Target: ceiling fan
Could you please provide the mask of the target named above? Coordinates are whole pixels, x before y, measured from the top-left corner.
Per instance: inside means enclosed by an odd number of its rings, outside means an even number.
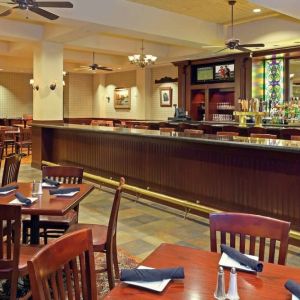
[[[41,8],[73,8],[73,4],[71,2],[63,1],[45,1],[23,0],[9,0],[5,1],[1,0],[0,4],[8,5],[9,7],[1,13],[0,12],[0,17],[10,15],[13,11],[13,9],[18,9],[30,11],[35,13],[50,20],[55,20],[60,17],[59,16],[43,9]]]
[[[226,47],[216,52],[217,53],[218,53],[227,49],[234,50],[238,50],[244,52],[251,52],[251,50],[246,48],[250,48],[254,47],[257,48],[266,46],[262,43],[256,43],[244,44],[240,44],[240,40],[235,38],[234,37],[234,12],[234,5],[236,4],[236,0],[229,0],[228,3],[231,7],[231,38],[226,41],[225,45]]]
[[[100,65],[99,66],[96,62],[95,64],[95,54],[93,51],[93,63],[91,65],[87,66],[80,66],[80,68],[75,70],[88,70],[95,71],[99,70],[108,71],[113,71],[113,69],[111,68]]]

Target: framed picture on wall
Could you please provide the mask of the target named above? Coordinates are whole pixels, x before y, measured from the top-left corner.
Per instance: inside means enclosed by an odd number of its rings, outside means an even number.
[[[131,107],[131,99],[130,88],[116,88],[114,92],[114,107],[117,109],[130,109]]]
[[[163,107],[171,107],[172,105],[172,88],[170,87],[164,87],[160,88],[160,106]]]

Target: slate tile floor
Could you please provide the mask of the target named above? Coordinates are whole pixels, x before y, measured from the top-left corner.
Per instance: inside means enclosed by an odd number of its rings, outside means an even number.
[[[125,194],[121,201],[118,226],[118,246],[137,258],[142,259],[154,250],[159,245],[164,242],[177,244],[209,250],[209,231],[208,220],[201,217],[189,215],[187,219],[183,219],[183,212],[173,209],[148,201],[135,202],[135,198]],[[81,202],[80,207],[79,222],[92,223],[107,224],[112,203],[113,197],[113,191],[95,189],[88,197]],[[29,164],[22,164],[19,177],[19,181],[32,181],[33,178],[37,179],[41,179],[41,171],[31,168]],[[290,246],[288,256],[288,264],[300,267],[300,249],[294,246]]]

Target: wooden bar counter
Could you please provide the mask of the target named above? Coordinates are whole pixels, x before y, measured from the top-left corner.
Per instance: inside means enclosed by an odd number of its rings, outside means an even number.
[[[40,167],[43,160],[61,164],[69,164],[81,166],[88,172],[117,180],[121,176],[125,176],[128,184],[209,206],[217,209],[257,213],[291,221],[293,228],[300,230],[300,142],[295,141],[281,140],[258,139],[246,137],[219,137],[212,135],[204,135],[200,137],[193,137],[179,133],[165,133],[161,135],[159,131],[149,130],[64,124],[58,125],[48,124],[33,124],[33,158],[32,163],[34,167]]]

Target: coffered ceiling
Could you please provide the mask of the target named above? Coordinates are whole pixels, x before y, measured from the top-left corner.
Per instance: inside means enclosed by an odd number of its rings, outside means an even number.
[[[50,21],[30,12],[14,9],[12,15],[5,17],[0,17],[0,68],[5,71],[32,72],[33,53],[36,47],[42,42],[62,43],[64,47],[64,59],[65,69],[70,72],[78,72],[79,66],[92,64],[92,53],[95,52],[95,63],[113,68],[115,72],[136,68],[128,63],[127,56],[141,51],[141,41],[144,40],[145,52],[158,57],[156,65],[164,65],[174,61],[221,55],[216,53],[224,44],[225,40],[229,37],[227,24],[230,17],[230,8],[226,0],[70,0],[75,6],[71,9],[47,9],[61,17],[57,20]],[[240,39],[242,43],[261,42],[266,43],[266,48],[270,48],[295,45],[300,41],[300,24],[298,16],[300,16],[300,0],[238,0],[235,9],[235,37]],[[263,10],[260,14],[253,14],[252,9],[259,7]]]
[[[176,13],[181,14],[216,23],[225,24],[230,22],[231,16],[231,8],[230,8],[227,0],[159,0],[129,0],[129,1],[153,7],[164,10],[171,11]],[[259,5],[254,4],[246,0],[238,0],[234,7],[235,20],[239,22],[244,21],[249,21],[258,18],[264,18],[279,14],[271,10],[263,7]],[[256,8],[261,8],[261,14],[254,14],[252,10]]]

